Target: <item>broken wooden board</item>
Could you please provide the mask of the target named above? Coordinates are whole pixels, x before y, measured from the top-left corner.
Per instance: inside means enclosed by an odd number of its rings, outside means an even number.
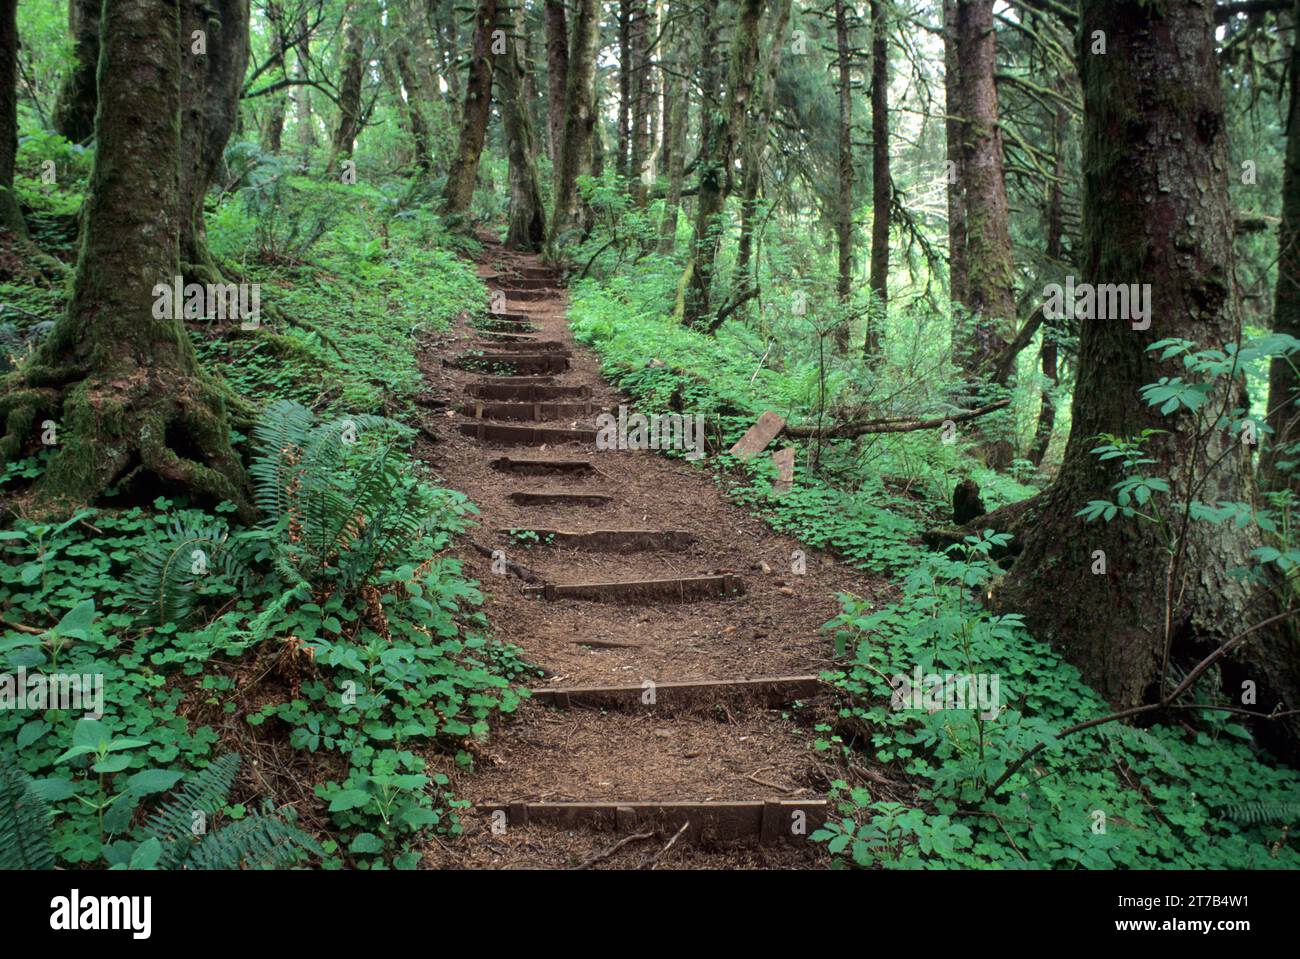
[[[594,446],[597,434],[595,430],[500,425],[480,421],[472,423],[462,423],[459,428],[461,433],[484,442],[526,446],[556,445],[574,443]]]
[[[650,684],[619,685],[532,689],[531,696],[534,701],[559,708],[611,708],[644,706],[650,708],[691,704],[741,701],[760,702],[768,706],[780,706],[797,700],[811,698],[827,690],[815,674],[733,680],[657,681]]]
[[[583,474],[596,472],[594,465],[585,460],[536,459],[501,457],[491,461],[489,465],[495,470],[524,475],[548,475],[557,473],[568,474]]]
[[[754,424],[731,449],[730,453],[743,461],[749,460],[760,452],[778,435],[785,425],[784,419],[771,410],[764,412]]]
[[[737,595],[744,592],[743,580],[731,574],[707,576],[636,580],[596,583],[561,584],[547,583],[543,586],[529,586],[524,588],[524,594],[539,596],[549,601],[565,599],[634,604],[664,602],[685,602]]]
[[[544,491],[514,491],[509,494],[509,499],[518,505],[527,506],[549,505],[572,506],[603,506],[613,502],[614,498],[611,494],[580,492]]]
[[[511,382],[512,383],[471,383],[466,388],[466,395],[478,399],[504,401],[525,401],[529,402],[550,401],[567,398],[588,398],[591,394],[591,388],[586,385],[566,386]]]
[[[777,476],[772,484],[772,492],[778,495],[782,495],[790,491],[793,485],[795,466],[795,447],[787,447],[774,453],[772,459],[777,471]]]
[[[721,840],[755,837],[766,843],[788,840],[803,841],[825,822],[830,812],[827,800],[801,799],[731,801],[587,802],[528,802],[479,804],[476,810],[488,815],[504,811],[508,827],[546,826],[567,829],[583,826],[623,833],[657,829],[670,836],[689,822],[688,837],[693,840]]]
[[[684,549],[695,542],[696,537],[688,531],[678,530],[608,529],[581,532],[536,528],[521,531],[537,534],[540,546],[551,546],[580,549],[598,552],[630,552],[648,550],[676,551]],[[499,530],[503,533],[518,532],[522,530],[517,528],[513,530]]]

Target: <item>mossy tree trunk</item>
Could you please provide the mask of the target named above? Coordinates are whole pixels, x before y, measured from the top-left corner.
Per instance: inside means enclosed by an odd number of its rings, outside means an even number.
[[[1249,447],[1216,420],[1222,411],[1248,406],[1242,382],[1216,381],[1202,416],[1182,410],[1164,417],[1143,402],[1138,390],[1162,376],[1187,375],[1177,357],[1164,361],[1146,348],[1159,339],[1182,336],[1208,348],[1235,342],[1242,330],[1233,299],[1233,211],[1229,200],[1227,127],[1215,51],[1213,7],[1198,0],[1172,0],[1155,7],[1140,0],[1082,0],[1080,61],[1084,95],[1083,274],[1088,283],[1150,283],[1151,328],[1138,331],[1122,319],[1082,320],[1070,437],[1054,484],[1027,508],[1021,527],[1022,550],[996,599],[1001,607],[1023,613],[1037,637],[1054,643],[1117,708],[1135,705],[1167,689],[1166,663],[1187,666],[1278,608],[1275,596],[1233,575],[1234,568],[1251,566],[1258,531],[1193,520],[1183,528],[1181,503],[1251,502],[1253,491]],[[1260,632],[1221,665],[1226,694],[1239,705],[1245,681],[1256,683],[1258,711],[1300,707],[1300,647],[1293,632]],[[1143,449],[1151,460],[1142,473],[1167,479],[1172,491],[1145,509],[1166,514],[1166,526],[1133,518],[1087,523],[1075,513],[1091,500],[1115,501],[1114,484],[1125,477],[1115,460],[1103,461],[1091,452],[1102,433],[1131,438],[1148,429],[1160,430]],[[1260,723],[1259,732],[1282,754],[1295,760],[1297,722]],[[1110,41],[1106,55],[1089,52],[1097,30]]]
[[[679,75],[685,58],[680,55],[679,44],[685,43],[680,32],[671,27],[664,41],[665,49],[663,56],[668,67],[664,80],[664,95],[665,127],[663,152],[668,178],[668,189],[664,211],[659,230],[659,251],[665,253],[672,252],[675,245],[684,178],[686,133],[689,119],[689,101],[681,94],[685,86]]]
[[[72,66],[62,81],[54,110],[53,122],[56,130],[70,141],[79,143],[88,139],[93,133],[97,99],[96,84],[96,73],[99,51],[100,20],[102,0],[69,0],[69,29],[74,42]]]
[[[854,182],[852,86],[852,45],[850,17],[857,18],[848,10],[846,0],[835,0],[833,7],[837,74],[838,124],[836,197],[833,216],[836,236],[837,268],[836,295],[841,304],[847,304],[852,293],[854,224],[853,219],[853,192]],[[835,328],[835,344],[842,353],[849,345],[849,326],[847,319]]]
[[[945,74],[945,115],[946,161],[950,301],[953,306],[966,303],[966,215],[961,176],[962,154],[962,107],[960,61],[958,54],[957,13],[958,0],[943,0],[943,31]]]
[[[249,56],[249,0],[181,0],[182,123],[181,194],[183,211],[180,252],[183,275],[202,282],[222,282],[221,272],[208,250],[204,212],[205,198],[223,164],[224,151],[238,119],[239,101]],[[200,41],[205,52],[197,52]]]
[[[690,257],[684,276],[683,322],[710,332],[717,326],[710,300],[714,266],[724,227],[723,214],[731,183],[731,167],[737,145],[744,141],[746,121],[755,85],[761,0],[740,0],[732,43],[725,92],[725,104],[721,112],[704,104],[703,134],[699,158],[699,180],[695,228]]]
[[[600,6],[593,0],[577,0],[572,39],[570,44],[564,102],[565,106],[564,125],[555,165],[553,205],[548,243],[553,258],[558,252],[558,246],[566,240],[566,234],[578,224],[577,178],[590,167],[595,117],[593,110],[594,75],[599,31]]]
[[[449,170],[443,194],[443,212],[446,217],[463,218],[470,209],[490,112],[494,57],[491,49],[493,32],[497,27],[497,0],[479,0],[468,71],[458,145]]]
[[[888,52],[888,16],[884,0],[870,0],[872,34],[871,55],[872,189],[872,229],[868,285],[872,298],[872,311],[868,318],[868,329],[863,348],[867,355],[874,355],[880,351],[880,329],[887,314],[890,225],[892,190],[890,159],[890,128],[888,112],[889,63]]]
[[[1289,112],[1287,124],[1287,141],[1282,189],[1282,212],[1278,235],[1277,277],[1275,291],[1273,322],[1274,332],[1300,337],[1300,2],[1296,3],[1290,67]],[[1276,467],[1278,460],[1295,460],[1290,448],[1300,442],[1300,377],[1296,371],[1296,357],[1275,359],[1271,364],[1268,425],[1274,430],[1270,440],[1271,451],[1263,474],[1269,487],[1288,485],[1300,494],[1300,469],[1294,469],[1284,477]]]
[[[362,94],[365,61],[364,34],[354,15],[349,15],[345,29],[345,44],[341,62],[338,89],[339,118],[332,137],[330,157],[327,166],[327,173],[336,173],[344,161],[352,158],[355,141],[361,130]]]
[[[544,17],[546,40],[547,74],[547,107],[548,151],[553,165],[559,165],[560,145],[564,134],[565,98],[568,73],[568,30],[565,6],[562,0],[545,0]]]
[[[105,7],[101,34],[95,155],[70,306],[30,362],[5,380],[0,405],[5,430],[0,442],[0,462],[11,461],[38,447],[44,420],[54,421],[57,453],[34,489],[37,509],[61,511],[95,500],[115,483],[144,471],[178,487],[239,504],[245,517],[251,514],[243,495],[244,473],[232,448],[222,386],[203,373],[181,319],[155,316],[155,284],[170,283],[179,272],[181,239],[188,213],[182,182],[182,87],[184,74],[180,0],[116,0]]]
[[[524,36],[524,12],[521,4],[516,10],[511,35],[508,39],[506,51],[497,67],[497,78],[507,143],[511,194],[509,225],[506,244],[509,248],[529,252],[539,252],[545,245],[545,221],[537,168],[535,138],[527,94],[529,88]]]
[[[16,16],[17,0],[0,0],[0,229],[7,230],[21,239],[27,239],[27,230],[24,218],[13,190],[18,135],[17,126],[17,100],[16,91],[18,38]]]

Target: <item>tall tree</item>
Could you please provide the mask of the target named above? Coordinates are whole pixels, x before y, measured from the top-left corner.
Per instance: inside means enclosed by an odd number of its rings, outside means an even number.
[[[443,213],[450,217],[462,217],[469,212],[490,113],[494,57],[491,49],[498,16],[497,0],[479,0],[467,78],[458,145],[449,170],[443,194]]]
[[[946,167],[950,302],[954,305],[966,304],[966,213],[961,172],[963,152],[962,147],[963,111],[958,43],[958,0],[943,0],[943,21],[946,157]]]
[[[208,251],[204,213],[205,198],[223,162],[224,151],[238,120],[240,95],[249,57],[249,0],[181,0],[181,27],[185,53],[182,59],[182,158],[181,186],[184,215],[181,236],[181,260],[185,275],[209,282],[221,282],[221,273]]]
[[[646,0],[632,0],[629,27],[629,49],[631,66],[629,91],[630,97],[629,133],[630,151],[627,174],[631,180],[631,189],[635,203],[643,206],[647,197],[648,183],[653,174],[651,153],[653,86],[650,60],[652,39],[651,35],[650,8]]]
[[[871,59],[872,179],[872,229],[869,278],[868,284],[872,300],[872,312],[869,317],[865,348],[868,355],[878,352],[880,345],[879,331],[887,313],[890,224],[890,215],[892,200],[892,184],[890,164],[890,127],[888,111],[889,66],[888,51],[888,20],[885,0],[870,0],[872,34]]]
[[[68,0],[69,29],[74,42],[72,66],[63,79],[54,111],[54,124],[57,131],[72,142],[84,142],[93,132],[97,100],[96,77],[99,49],[100,20],[102,0]]]
[[[1139,397],[1139,390],[1163,376],[1188,376],[1180,360],[1146,349],[1157,340],[1174,336],[1217,349],[1237,341],[1242,329],[1233,294],[1233,212],[1227,186],[1227,122],[1215,51],[1213,7],[1198,0],[1171,0],[1156,6],[1137,0],[1082,0],[1080,34],[1084,113],[1083,274],[1087,283],[1149,283],[1150,329],[1138,330],[1120,319],[1082,320],[1070,435],[1058,477],[1044,493],[1023,508],[1021,552],[999,594],[1001,603],[1024,614],[1035,634],[1058,645],[1089,681],[1117,706],[1132,706],[1165,686],[1167,663],[1189,663],[1268,615],[1272,599],[1232,572],[1250,565],[1258,531],[1186,519],[1182,503],[1251,502],[1250,448],[1216,421],[1221,411],[1248,407],[1242,379],[1209,381],[1203,411],[1161,415]],[[1238,703],[1246,680],[1258,689],[1257,710],[1300,706],[1300,646],[1294,635],[1260,632],[1219,663],[1227,692]],[[1119,460],[1093,455],[1099,436],[1135,437],[1154,429],[1144,445],[1142,475],[1165,478],[1171,491],[1143,511],[1167,508],[1172,518],[1167,525],[1119,516],[1107,523],[1086,523],[1076,513],[1089,501],[1115,499],[1114,484],[1126,477]],[[1298,722],[1293,718],[1260,727],[1277,748],[1295,759]],[[1096,52],[1098,36],[1110,45],[1109,53]]]
[[[362,95],[365,61],[363,29],[356,19],[354,10],[349,10],[344,28],[345,42],[340,65],[340,77],[338,85],[339,118],[333,135],[327,172],[334,173],[343,161],[352,158],[355,140],[361,129]]]
[[[558,164],[559,146],[563,138],[566,106],[565,94],[568,75],[568,28],[564,0],[545,0],[544,13],[547,65],[547,111],[548,149],[553,165]]]
[[[841,303],[847,303],[852,291],[853,239],[853,158],[852,61],[851,14],[846,0],[834,0],[833,10],[835,33],[838,111],[837,180],[834,219],[837,248],[837,274],[836,293]],[[848,345],[848,328],[847,323],[836,328],[836,340],[841,351]]]
[[[1300,0],[1295,11],[1289,75],[1290,79],[1287,137],[1282,189],[1282,212],[1278,235],[1277,273],[1274,302],[1273,331],[1300,338]],[[1295,369],[1296,357],[1274,359],[1271,365],[1268,407],[1268,424],[1272,430],[1270,455],[1266,465],[1265,478],[1270,486],[1283,484],[1276,465],[1281,458],[1293,458],[1287,449],[1300,441],[1300,378]],[[1300,470],[1293,470],[1290,476],[1290,486],[1300,492]]]
[[[531,252],[541,251],[545,242],[545,219],[537,169],[536,149],[528,93],[530,87],[525,46],[524,8],[521,1],[514,12],[511,36],[507,38],[506,51],[496,69],[507,144],[510,187],[510,218],[506,243],[509,248]]]
[[[182,171],[182,61],[190,46],[182,43],[181,0],[117,0],[104,6],[101,33],[95,158],[83,214],[83,229],[72,294],[66,311],[29,363],[4,380],[0,403],[5,435],[0,440],[0,463],[15,460],[36,440],[47,417],[56,426],[57,452],[34,489],[39,508],[65,509],[94,500],[124,476],[148,474],[217,498],[243,504],[244,471],[231,448],[224,389],[202,371],[190,339],[177,315],[157,307],[156,284],[170,285],[179,273],[181,237],[190,213],[184,198]]]
[[[664,97],[665,128],[663,152],[668,178],[668,190],[659,232],[659,250],[668,254],[674,248],[681,202],[685,167],[685,144],[689,115],[689,101],[682,95],[685,85],[681,77],[683,63],[686,58],[681,56],[678,45],[686,43],[681,33],[671,27],[664,41],[664,58],[665,64]]]
[[[599,29],[600,6],[595,0],[577,0],[572,40],[570,45],[565,94],[564,132],[560,140],[554,175],[553,208],[551,220],[549,242],[552,256],[558,253],[559,246],[567,240],[566,233],[576,225],[578,212],[577,179],[590,166],[595,116],[594,107],[594,77]]]
[[[682,319],[686,324],[710,330],[715,329],[719,321],[711,308],[710,300],[714,266],[723,228],[723,212],[731,183],[736,144],[743,142],[747,115],[755,82],[761,0],[739,0],[726,84],[724,109],[718,110],[705,103],[702,141],[699,159],[699,180],[695,225],[690,257],[683,276]]]
[[[26,223],[13,190],[15,161],[18,143],[16,82],[17,78],[18,31],[16,19],[17,0],[0,0],[0,228],[24,239],[27,235]]]

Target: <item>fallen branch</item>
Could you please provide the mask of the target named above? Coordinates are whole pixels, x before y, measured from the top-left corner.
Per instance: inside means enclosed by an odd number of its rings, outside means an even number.
[[[678,840],[690,827],[690,822],[688,819],[677,832],[661,850],[644,863],[643,868],[653,869],[656,864],[668,853]]]
[[[863,435],[913,431],[940,427],[950,421],[956,423],[980,417],[1009,405],[1011,400],[1007,398],[973,410],[959,412],[925,420],[897,418],[885,418],[849,423],[822,430],[812,426],[794,427],[787,425],[783,431],[785,435],[797,438],[854,438]]]
[[[607,849],[595,855],[573,868],[574,872],[587,869],[595,863],[608,858],[624,846],[634,841],[644,840],[655,836],[654,831],[629,835]]]
[[[525,567],[506,559],[505,563],[507,570],[527,582],[539,585],[544,585],[545,581],[540,575]],[[482,555],[494,560],[493,550],[474,541],[470,541],[470,546]]]

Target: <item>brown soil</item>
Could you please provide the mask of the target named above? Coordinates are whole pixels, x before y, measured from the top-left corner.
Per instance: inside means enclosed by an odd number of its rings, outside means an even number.
[[[832,642],[820,627],[837,612],[839,592],[881,597],[890,587],[776,532],[727,502],[705,467],[649,451],[599,451],[587,444],[516,446],[479,441],[458,428],[476,421],[469,386],[486,383],[589,386],[594,410],[614,410],[627,400],[602,380],[597,356],[574,342],[565,322],[566,294],[535,281],[547,275],[536,258],[489,246],[478,270],[482,277],[528,274],[528,299],[521,299],[506,280],[507,309],[537,325],[536,340],[561,344],[570,352],[568,369],[545,376],[491,377],[454,365],[459,356],[483,346],[470,316],[429,344],[421,357],[429,401],[445,401],[446,409],[428,416],[420,453],[443,484],[469,494],[482,515],[470,538],[549,583],[567,584],[734,574],[745,584],[741,595],[675,602],[664,598],[611,602],[536,599],[519,575],[493,575],[489,558],[467,545],[459,551],[467,572],[481,581],[495,636],[518,645],[546,675],[537,686],[638,685],[647,680],[721,680],[817,673],[830,667]],[[499,725],[472,773],[455,776],[456,793],[476,804],[493,802],[790,799],[822,797],[836,772],[812,752],[813,724],[834,709],[830,695],[777,709],[722,696],[684,708],[638,707],[624,711],[560,710],[526,702],[513,719]],[[631,840],[603,856],[625,836],[583,828],[570,831],[533,824],[493,835],[483,814],[464,813],[465,837],[431,846],[424,861],[430,867],[491,868],[574,868],[599,856],[590,868],[809,868],[826,864],[823,849],[803,839],[763,845],[754,840],[694,844],[684,838],[662,854],[672,832]],[[673,549],[597,550],[523,544],[504,531],[525,527],[584,532],[601,529],[685,530],[695,542]],[[499,458],[589,460],[595,470],[517,473],[493,467]],[[613,499],[603,504],[518,503],[510,497],[516,491],[607,494]],[[511,425],[593,430],[595,414],[555,420],[510,420]],[[793,574],[792,553],[806,553],[806,574]]]

